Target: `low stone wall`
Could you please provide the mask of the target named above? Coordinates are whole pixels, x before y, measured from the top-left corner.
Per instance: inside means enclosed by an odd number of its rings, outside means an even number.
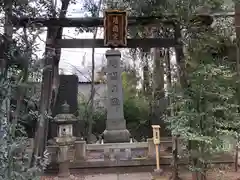
[[[148,139],[147,142],[123,143],[118,143],[96,144],[88,144],[84,141],[76,141],[75,144],[70,147],[68,156],[71,162],[71,168],[79,168],[102,167],[109,167],[132,166],[143,166],[154,165],[156,164],[155,157],[155,146],[152,139]],[[172,138],[161,138],[160,151],[160,164],[167,165],[171,165],[172,153]],[[51,166],[48,167],[53,169],[57,167],[57,160],[58,146],[48,146],[47,148],[51,158]],[[233,163],[233,156],[230,154],[226,154],[224,155],[217,156],[212,160],[216,163]],[[181,159],[179,163],[187,163],[187,159]],[[181,153],[181,140],[179,143],[179,153]]]
[[[71,162],[76,164],[81,164],[84,166],[102,166],[102,164],[109,164],[109,166],[113,164],[117,165],[118,163],[120,166],[124,164],[127,166],[137,164],[141,165],[143,163],[147,165],[154,165],[155,161],[155,147],[151,138],[146,142],[124,143],[118,143],[96,144],[88,144],[84,141],[76,141],[75,144],[70,147],[68,156]],[[160,155],[171,159],[171,148],[172,144],[171,142],[171,138],[162,139],[160,147]],[[57,162],[58,145],[52,145],[47,147],[48,152],[50,155],[50,161],[53,163]]]
[[[109,167],[130,166],[140,166],[155,165],[155,146],[152,139],[148,139],[147,142],[123,143],[92,144],[88,144],[84,141],[76,141],[75,144],[70,147],[68,154],[68,156],[71,162],[71,168]],[[166,138],[161,138],[160,151],[160,163],[164,165],[170,165],[172,157],[172,140],[170,136]],[[50,155],[50,160],[51,164],[49,167],[51,170],[57,168],[58,156],[58,145],[52,145],[47,147],[48,152]],[[213,159],[215,163],[233,163],[233,154],[228,153],[224,155],[217,155]],[[182,146],[181,139],[179,142],[179,153],[181,156]],[[31,153],[32,141],[30,141],[29,145],[28,152]],[[181,159],[179,163],[187,163],[187,159]]]

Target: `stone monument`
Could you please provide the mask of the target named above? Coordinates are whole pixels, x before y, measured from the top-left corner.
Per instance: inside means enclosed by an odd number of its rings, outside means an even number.
[[[107,112],[106,129],[103,134],[104,136],[104,143],[113,143],[126,142],[130,142],[130,134],[128,130],[126,128],[126,122],[124,118],[123,105],[123,93],[122,84],[121,71],[120,64],[121,54],[119,50],[111,49],[112,50],[107,50],[106,54],[107,62],[107,87],[108,91],[107,96]]]

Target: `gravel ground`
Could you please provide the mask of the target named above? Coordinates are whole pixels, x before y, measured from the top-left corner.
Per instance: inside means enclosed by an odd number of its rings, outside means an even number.
[[[127,170],[125,167],[125,170],[120,168],[111,168],[105,171],[104,170],[104,169],[98,171],[97,169],[91,169],[94,171],[89,171],[90,169],[86,171],[81,171],[77,170],[71,173],[76,177],[71,179],[74,180],[151,180],[152,178],[151,174],[153,171],[153,167],[149,167],[133,168],[129,167]],[[227,167],[227,168],[223,170],[219,170],[218,168],[211,170],[207,173],[207,180],[240,180],[240,168],[238,172],[234,172],[232,167]],[[180,172],[179,173],[181,180],[192,180],[192,173],[181,168]],[[170,171],[172,170],[168,167],[163,167],[164,174],[163,178],[164,177],[168,180],[171,174]],[[41,179],[42,180],[55,180],[53,179],[57,176],[46,176]],[[117,173],[113,173],[116,172],[117,170]]]
[[[151,173],[131,173],[129,174],[102,174],[86,175],[82,176],[80,175],[73,175],[75,176],[74,178],[72,177],[73,180],[150,180],[151,178]],[[55,177],[51,176],[47,177],[42,177],[42,180],[54,180]]]

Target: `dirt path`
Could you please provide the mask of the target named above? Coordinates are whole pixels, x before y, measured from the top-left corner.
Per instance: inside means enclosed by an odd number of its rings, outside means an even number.
[[[75,180],[151,180],[152,178],[153,167],[148,167],[134,168],[128,167],[126,168],[114,168],[106,169],[104,172],[104,169],[100,170],[96,169],[89,170],[83,171],[85,170],[75,170],[71,173],[76,177]],[[232,167],[228,167],[223,170],[215,169],[207,173],[207,180],[240,180],[240,170],[239,168],[239,172],[234,172]],[[192,173],[182,168],[179,173],[182,180],[192,180]],[[165,176],[168,180],[171,174],[170,169],[170,168],[163,167],[164,173],[164,178]],[[57,176],[48,176],[46,177],[42,177],[42,180],[52,180]]]
[[[132,173],[128,174],[103,174],[85,175],[75,175],[75,180],[150,180],[151,178],[151,173]],[[52,180],[55,178],[53,177],[44,177],[46,178],[42,178],[42,180]]]

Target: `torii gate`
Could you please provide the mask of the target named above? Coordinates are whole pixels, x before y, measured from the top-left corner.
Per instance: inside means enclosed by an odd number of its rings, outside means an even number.
[[[128,17],[127,24],[129,26],[143,25],[144,26],[148,25],[152,26],[160,24],[160,23],[164,26],[171,26],[174,32],[174,37],[170,38],[142,38],[144,39],[137,38],[131,39],[127,39],[125,44],[118,47],[135,48],[141,48],[145,49],[154,48],[164,48],[175,47],[176,53],[176,59],[179,65],[185,66],[183,61],[182,63],[183,56],[183,52],[181,40],[181,32],[179,23],[176,20],[176,15],[172,14],[164,14],[160,16],[140,17]],[[30,26],[33,24],[36,26],[52,28],[57,27],[104,27],[104,18],[52,18],[48,19],[38,18],[24,18],[13,18],[12,21],[13,26],[17,27]],[[106,48],[107,46],[103,39],[58,39],[47,39],[46,45],[52,49],[59,48]],[[52,59],[47,59],[44,65],[52,67],[47,69],[43,74],[43,79],[41,93],[41,99],[45,102],[45,106],[40,107],[41,113],[48,112],[49,108],[49,97],[51,97],[52,76],[52,69],[57,69],[58,64]],[[48,126],[48,120],[46,120],[44,126],[36,133],[43,135],[44,139],[43,142],[38,142],[42,147],[39,154],[42,154],[46,145]],[[184,74],[180,72],[181,77],[180,78],[182,82]],[[209,17],[209,15],[199,15],[202,17]]]
[[[175,20],[175,15],[163,15],[161,16],[139,17],[128,17],[128,26],[145,25],[151,25],[153,26],[160,23],[164,26],[171,26],[174,30],[174,38],[161,38],[127,39],[125,46],[121,47],[132,48],[140,48],[147,49],[155,47],[163,47],[167,48],[172,47],[176,47],[177,58],[180,62],[183,56],[182,48],[180,40],[181,36],[179,24]],[[52,18],[48,19],[38,18],[25,18],[19,18],[21,19],[13,18],[11,23],[16,27],[31,26],[32,23],[36,26],[52,28],[57,27],[103,27],[104,23],[104,18]],[[104,43],[104,39],[47,39],[46,46],[51,47],[49,51],[53,50],[55,48],[107,48],[106,43]],[[47,68],[45,72],[43,72],[43,79],[41,91],[41,98],[45,103],[45,107],[40,107],[40,112],[48,112],[49,104],[49,99],[51,92],[52,73],[52,69]],[[41,148],[39,154],[42,154],[46,145],[48,128],[48,120],[46,120],[45,125],[40,129],[38,133],[42,135],[44,134],[44,142],[39,142],[43,148]],[[47,59],[44,66],[49,66],[55,69],[59,69],[54,67],[59,65],[52,59]]]

